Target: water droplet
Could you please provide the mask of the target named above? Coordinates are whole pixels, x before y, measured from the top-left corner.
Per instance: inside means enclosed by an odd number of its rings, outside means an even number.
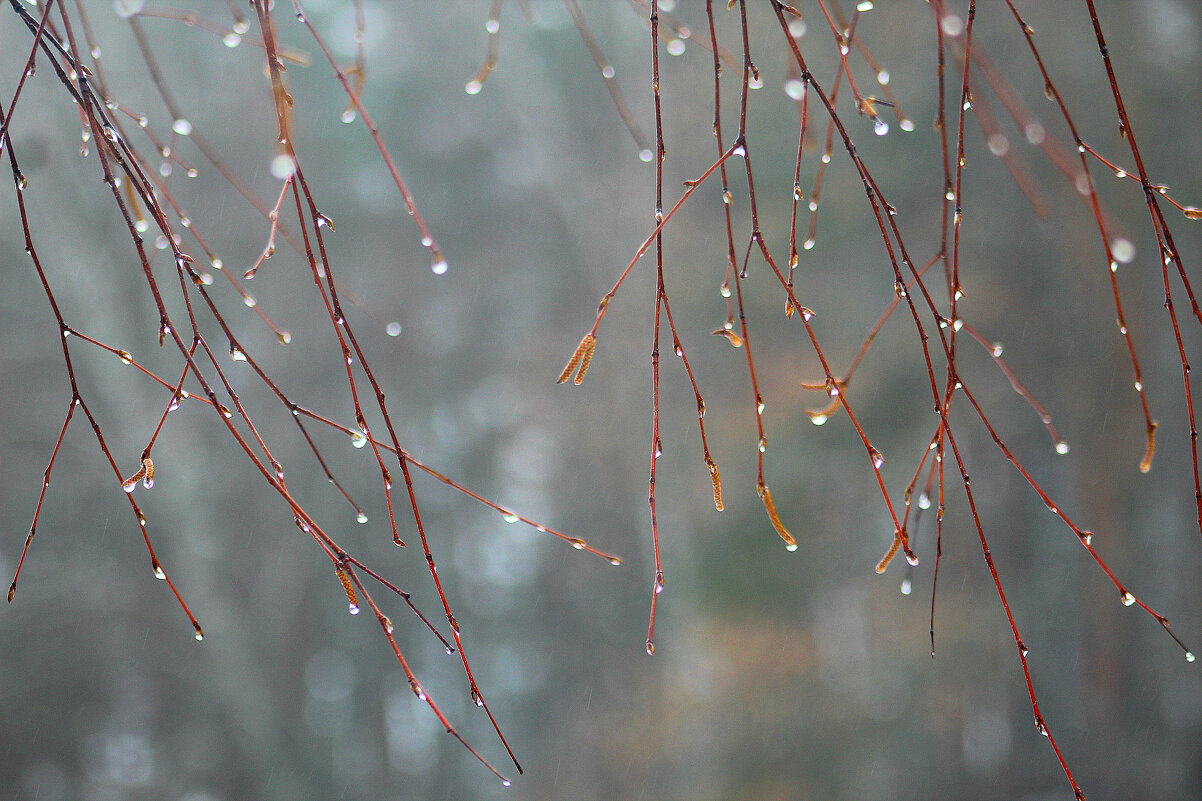
[[[919,566],[920,562],[919,558],[915,554],[911,553],[906,553],[906,559],[907,563],[911,566]]]
[[[1092,532],[1085,531],[1081,534],[1080,538],[1085,545],[1091,545],[1093,536]]]
[[[577,550],[583,550],[586,545],[586,541],[579,539],[573,539],[571,542],[572,547]]]
[[[366,446],[367,442],[367,438],[357,432],[351,434],[351,440],[353,447],[360,449]]]
[[[731,297],[731,290],[729,285],[726,281],[720,286],[720,293],[722,297],[727,298]]]
[[[449,265],[446,260],[440,258],[431,264],[431,271],[436,275],[444,275],[448,270]]]
[[[1185,651],[1185,657],[1186,661],[1192,663],[1196,661],[1196,657],[1194,653],[1190,651]]]
[[[356,516],[356,521],[361,524],[364,524],[368,522],[368,517],[364,512],[359,512]]]
[[[655,581],[654,591],[657,595],[663,592],[665,587],[665,582],[663,572],[658,572]]]
[[[1059,440],[1055,445],[1055,449],[1058,454],[1064,455],[1069,453],[1070,447],[1068,443],[1063,440]]]
[[[124,350],[119,350],[117,354],[123,364],[128,365],[132,364],[132,357],[130,353]]]
[[[601,73],[604,79],[609,80],[613,79],[616,74],[614,68],[610,65],[607,64],[601,68]]]
[[[652,640],[648,640],[646,643],[646,653],[650,656],[654,656],[655,652],[655,646]]]
[[[249,308],[254,308],[257,304],[257,300],[252,296],[248,295],[244,295],[243,300],[245,305]]]
[[[762,415],[766,407],[763,401],[759,401],[757,404],[757,414]]]
[[[889,125],[881,119],[879,117],[874,123],[874,133],[878,136],[885,136],[889,131]]]
[[[144,0],[114,0],[113,4],[117,15],[122,18],[128,19],[140,13],[143,9],[145,4]]]
[[[160,565],[156,561],[153,565],[153,571],[155,578],[161,580],[165,580],[166,576]]]
[[[478,95],[482,90],[483,86],[482,82],[476,79],[471,79],[465,85],[465,92],[469,95]]]
[[[923,510],[929,509],[932,504],[930,497],[928,496],[926,492],[921,492],[918,501],[918,507]]]
[[[675,38],[670,40],[666,43],[665,48],[668,54],[674,56],[680,56],[686,51],[686,43],[681,39]]]
[[[231,31],[223,36],[222,39],[224,45],[229,48],[237,48],[241,42],[241,37],[238,33]]]
[[[879,470],[885,462],[883,455],[876,449],[872,447],[871,452],[871,457],[874,467]]]
[[[767,443],[765,437],[761,436],[758,443],[758,448],[760,453],[766,452]]]
[[[1137,379],[1134,383],[1134,387],[1137,392],[1142,392],[1143,388],[1142,382]]]
[[[175,120],[172,125],[172,130],[177,134],[181,136],[189,136],[192,131],[192,124],[186,119],[180,118]]]
[[[356,110],[352,107],[351,107],[344,110],[340,115],[340,121],[345,124],[349,124],[354,122],[356,118]]]
[[[1029,648],[1021,640],[1019,643],[1020,652],[1024,658],[1029,654]]]
[[[622,565],[622,559],[615,557],[610,559],[611,565],[618,566]]]
[[[358,615],[360,612],[360,608],[357,604],[353,603],[349,603],[348,608],[349,614],[354,615]]]
[[[280,180],[285,180],[291,177],[296,171],[296,162],[290,154],[286,153],[282,153],[273,158],[270,164],[270,171],[273,176]]]
[[[229,350],[232,361],[247,361],[247,358],[243,352],[235,345],[231,344]]]
[[[821,426],[825,424],[829,418],[826,414],[820,413],[810,415],[810,419],[813,425],[817,426]]]
[[[1136,250],[1134,245],[1129,239],[1119,237],[1115,239],[1111,244],[1111,249],[1114,259],[1122,263],[1130,263],[1134,258],[1136,254]]]
[[[653,154],[651,150],[645,148],[639,151],[639,156],[640,160],[646,163],[651,162],[653,158]]]
[[[518,515],[510,511],[506,511],[502,514],[502,518],[505,522],[510,524],[518,522],[521,519]]]
[[[900,590],[901,594],[906,595],[910,595],[912,591],[912,585],[910,579],[906,578],[901,581]]]
[[[1135,602],[1135,597],[1127,591],[1123,591],[1121,594],[1120,599],[1124,606],[1132,606]]]

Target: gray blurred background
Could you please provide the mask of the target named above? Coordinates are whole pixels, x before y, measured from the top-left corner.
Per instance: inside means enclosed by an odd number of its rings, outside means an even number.
[[[664,337],[659,515],[666,576],[653,659],[642,650],[653,575],[646,496],[650,440],[653,259],[644,259],[611,307],[583,387],[553,383],[604,295],[653,226],[654,174],[621,122],[563,4],[548,0],[504,4],[499,67],[475,97],[463,90],[485,56],[488,2],[367,2],[365,102],[451,264],[437,277],[362,122],[340,123],[345,96],[286,1],[274,9],[281,42],[313,62],[288,65],[297,150],[319,207],[335,221],[329,257],[406,449],[484,496],[627,559],[618,569],[419,475],[415,489],[476,676],[527,773],[519,778],[469,696],[459,663],[399,604],[377,592],[421,681],[468,740],[516,780],[503,789],[416,700],[370,613],[352,618],[330,565],[206,408],[191,402],[172,414],[156,446],[156,487],[137,491],[161,560],[206,629],[200,644],[164,584],[155,581],[129,507],[83,419],[71,422],[18,591],[0,623],[0,796],[17,799],[1027,799],[1072,797],[1052,750],[1036,730],[1015,647],[958,486],[950,484],[932,661],[928,640],[934,517],[922,521],[911,595],[900,594],[905,560],[874,574],[893,530],[863,448],[843,413],[815,428],[802,412],[825,401],[797,384],[822,376],[812,349],[763,263],[753,259],[745,297],[765,411],[767,483],[800,548],[786,553],[755,493],[756,424],[744,353],[709,333],[724,322],[725,236],[718,183],[704,185],[667,229],[665,275],[681,338],[707,403],[707,434],[725,483],[726,511],[713,511],[689,384]],[[1200,553],[1181,377],[1151,228],[1138,184],[1095,169],[1100,194],[1136,256],[1117,273],[1160,439],[1152,472],[1140,474],[1144,428],[1095,222],[1071,185],[1006,117],[978,73],[973,79],[1048,207],[1036,215],[969,117],[961,258],[965,320],[996,341],[1073,449],[1064,457],[982,348],[962,337],[960,371],[1015,454],[1078,524],[1126,586],[1202,648]],[[1042,713],[1089,798],[1202,798],[1202,676],[1148,614],[1127,607],[1075,537],[1012,469],[962,401],[955,418],[985,532],[1026,645]],[[93,153],[81,161],[79,119],[44,60],[18,105],[10,136],[25,172],[34,239],[67,322],[176,380],[179,354],[156,347],[157,315]],[[11,188],[0,206],[0,576],[13,573],[70,394],[52,316],[28,259]],[[1123,92],[1150,174],[1184,204],[1202,204],[1202,12],[1186,0],[1098,3]],[[934,32],[930,6],[917,0],[884,0],[858,24],[917,130],[876,137],[843,88],[840,113],[898,217],[916,263],[936,255],[942,178],[934,133]],[[273,114],[255,27],[235,49],[222,44],[230,13],[215,0],[192,8],[221,31],[148,16],[139,19],[186,118],[261,198],[273,203]],[[370,518],[364,526],[325,479],[285,411],[242,363],[223,361],[302,501],[340,543],[404,588],[435,619],[439,605],[419,550],[394,548],[372,452],[311,425],[322,454]],[[824,187],[816,246],[801,256],[796,288],[838,373],[893,295],[893,278],[856,174],[837,148]],[[337,348],[302,257],[283,243],[247,289],[293,340],[285,348],[219,275],[211,290],[237,335],[295,400],[350,425],[354,416]],[[918,338],[900,315],[884,331],[848,390],[897,505],[935,425]],[[777,260],[785,264],[797,129],[781,32],[765,3],[749,2],[752,54],[763,74],[747,119],[762,229]],[[1130,169],[1084,3],[1025,3],[1043,55],[1086,141]],[[695,41],[677,57],[661,52],[668,204],[713,161],[711,57]],[[112,356],[73,339],[78,380],[123,471],[132,472],[169,394]],[[263,250],[268,226],[185,138],[174,149],[199,172],[191,181],[176,164],[169,184],[196,228],[236,276]],[[128,24],[105,2],[85,2],[112,95],[165,139],[173,122],[152,88]],[[651,132],[648,32],[642,14],[616,0],[581,4],[642,127]],[[1068,137],[1013,20],[1001,3],[980,3],[975,36],[1052,137]],[[322,0],[303,5],[344,66],[355,57],[352,4]],[[7,109],[30,39],[8,7],[0,12],[0,97]],[[818,5],[806,2],[803,47],[820,84],[830,86],[837,55]],[[1202,255],[1197,225],[1166,211],[1191,276]],[[740,248],[749,234],[746,185],[736,170],[731,185]],[[735,132],[738,66],[724,70],[726,136]],[[704,3],[680,0],[671,12],[705,38]],[[1202,345],[1178,282],[1173,287],[1189,353]],[[723,43],[739,58],[737,17],[718,5]],[[801,168],[807,198],[821,151],[815,144]],[[400,536],[417,545],[409,512],[397,495]],[[959,63],[949,60],[949,107],[954,109]],[[861,85],[880,93],[862,61],[852,59]],[[147,13],[180,7],[148,0]]]

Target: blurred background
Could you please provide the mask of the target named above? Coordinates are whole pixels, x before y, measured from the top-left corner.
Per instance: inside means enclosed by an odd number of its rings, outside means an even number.
[[[648,506],[654,258],[643,258],[610,308],[584,385],[553,383],[608,290],[654,226],[654,167],[642,161],[563,2],[539,0],[503,4],[498,67],[475,96],[464,91],[487,53],[489,2],[364,2],[365,103],[450,265],[438,276],[362,121],[341,122],[347,98],[287,1],[274,6],[294,107],[295,147],[317,203],[338,229],[325,237],[348,317],[386,394],[401,443],[417,458],[505,507],[626,559],[616,568],[417,473],[414,489],[475,676],[526,771],[519,777],[469,694],[461,666],[398,600],[374,591],[422,683],[467,740],[516,781],[505,789],[418,702],[370,613],[352,617],[330,564],[206,407],[189,401],[170,415],[155,447],[156,487],[136,492],[161,561],[206,629],[203,644],[150,566],[133,514],[86,421],[77,414],[61,447],[17,594],[0,619],[0,784],[11,799],[954,799],[1067,799],[1072,789],[1034,721],[1016,649],[952,464],[930,657],[934,514],[911,533],[922,565],[873,572],[894,530],[864,448],[843,412],[819,428],[803,413],[827,400],[798,386],[823,377],[812,347],[763,261],[752,258],[744,298],[764,411],[766,481],[800,549],[785,551],[756,494],[757,431],[745,351],[710,333],[725,321],[726,239],[719,182],[702,186],[665,230],[665,280],[682,343],[707,404],[706,433],[724,482],[726,511],[714,512],[690,385],[665,333],[657,498],[666,590],[660,597],[654,659],[643,652],[653,575]],[[1202,564],[1181,373],[1152,227],[1138,183],[1094,168],[1099,194],[1129,257],[1115,272],[1160,438],[1152,471],[1140,474],[1145,429],[1096,221],[1072,184],[1037,146],[1040,129],[1013,123],[979,71],[973,74],[975,114],[968,117],[961,245],[962,317],[996,343],[1072,448],[1064,456],[982,347],[962,336],[959,371],[1015,455],[1079,526],[1123,583],[1202,648]],[[953,416],[981,521],[1023,639],[1043,715],[1086,795],[1113,799],[1202,798],[1202,676],[1149,614],[1121,605],[1117,588],[1004,458],[962,400]],[[164,177],[191,224],[238,280],[265,247],[269,225],[201,153],[204,143],[269,207],[278,195],[274,114],[256,26],[236,38],[224,3],[84,2],[107,89],[136,149],[154,155],[133,117],[177,156]],[[94,153],[80,159],[80,118],[44,59],[24,89],[9,134],[24,173],[33,238],[66,321],[174,382],[183,368],[178,352],[156,346],[158,314]],[[70,395],[53,317],[28,257],[12,189],[0,210],[0,575],[13,575]],[[1183,204],[1202,205],[1202,12],[1187,0],[1097,3],[1147,171]],[[935,19],[927,2],[893,0],[859,16],[855,35],[871,47],[914,130],[876,135],[843,86],[839,113],[897,216],[916,264],[937,255],[943,182],[935,120]],[[325,460],[368,516],[365,524],[327,481],[286,411],[242,361],[222,364],[286,472],[291,491],[343,546],[404,589],[446,631],[403,494],[394,495],[404,552],[394,548],[374,457],[336,431],[309,426]],[[210,290],[235,334],[290,398],[350,426],[355,420],[340,354],[304,258],[283,242],[242,296],[218,273]],[[838,375],[894,295],[894,277],[855,170],[837,145],[822,190],[815,246],[801,254],[795,288]],[[870,439],[887,459],[882,474],[897,508],[937,422],[914,325],[899,314],[884,330],[845,392]],[[751,92],[747,125],[761,229],[778,263],[786,264],[798,123],[784,36],[767,3],[749,3],[750,49],[764,84]],[[712,74],[703,2],[660,3],[693,32],[660,48],[667,205],[714,161]],[[1026,19],[1083,138],[1122,168],[1133,169],[1084,4],[1025,3]],[[123,473],[132,473],[171,393],[106,352],[71,338],[76,378]],[[627,2],[580,3],[643,132],[652,133],[647,13]],[[974,37],[1047,137],[1072,142],[1007,8],[980,3]],[[839,55],[819,5],[804,1],[794,32],[819,84],[830,87]],[[308,0],[303,7],[344,68],[355,60],[355,7],[344,0]],[[0,12],[0,96],[7,111],[32,38],[9,7]],[[737,131],[739,16],[718,3],[719,36],[733,58],[722,77],[726,141]],[[193,137],[177,136],[136,44],[144,36]],[[1162,203],[1190,276],[1202,257],[1202,229]],[[808,200],[821,155],[825,115],[813,113],[800,184]],[[730,163],[737,248],[751,229],[742,161]],[[147,239],[177,324],[185,322],[167,251],[156,249]],[[1188,353],[1202,345],[1179,281],[1172,285]],[[1030,203],[995,153],[1014,155],[1040,200]],[[852,53],[861,93],[881,93],[871,69]],[[948,109],[956,110],[960,68],[949,47]],[[228,344],[207,317],[201,327],[220,355]],[[291,336],[284,346],[255,311],[262,310]],[[997,118],[992,151],[976,119]],[[181,226],[183,250],[202,252]]]

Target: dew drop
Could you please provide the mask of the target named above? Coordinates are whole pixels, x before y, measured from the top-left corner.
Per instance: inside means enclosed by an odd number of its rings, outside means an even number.
[[[517,514],[507,511],[502,514],[502,518],[505,522],[510,524],[518,522],[520,518]]]
[[[665,582],[663,572],[658,572],[656,576],[654,591],[657,595],[663,592],[665,587]]]
[[[651,150],[646,148],[639,151],[639,159],[644,162],[647,163],[651,162],[653,158],[653,154]]]
[[[680,56],[686,51],[686,43],[681,39],[675,38],[667,41],[665,48],[668,54],[674,56]]]
[[[731,297],[731,291],[730,287],[728,283],[724,282],[720,288],[720,293],[722,297],[727,298]]]
[[[351,440],[353,447],[360,449],[366,446],[368,440],[361,434],[356,432],[351,435]]]
[[[879,470],[884,465],[885,461],[884,457],[877,449],[873,448],[871,451],[871,456],[874,467]]]
[[[1135,597],[1127,591],[1123,591],[1121,594],[1120,599],[1124,606],[1132,606],[1135,602]]]
[[[900,590],[901,594],[906,595],[910,595],[912,591],[912,585],[910,579],[906,578],[901,581]]]
[[[364,524],[368,522],[368,517],[364,512],[359,512],[356,516],[356,521],[360,524]]]
[[[270,164],[270,171],[273,176],[280,180],[285,180],[291,177],[296,172],[296,163],[292,156],[286,153],[282,153],[273,158]]]
[[[228,48],[236,48],[241,42],[241,36],[235,32],[231,31],[222,37],[223,44]]]
[[[448,264],[446,260],[440,258],[431,265],[432,272],[436,275],[444,275],[448,270]]]
[[[114,0],[114,8],[116,13],[119,17],[127,19],[135,16],[143,10],[145,4],[144,0]]]
[[[1067,442],[1063,440],[1059,440],[1055,445],[1055,449],[1057,453],[1063,455],[1068,454],[1070,450],[1070,446]]]
[[[911,566],[919,566],[920,562],[919,558],[915,555],[911,553],[906,554],[906,559],[907,563]]]
[[[181,136],[189,136],[192,132],[192,124],[186,119],[180,118],[173,121],[172,130],[177,134]]]
[[[1085,531],[1081,536],[1082,541],[1086,546],[1091,545],[1093,536],[1092,532]]]
[[[469,95],[478,95],[482,90],[483,85],[481,81],[475,79],[471,79],[465,85],[465,92]]]
[[[349,603],[348,608],[349,614],[354,615],[358,615],[360,612],[360,608],[357,604],[353,603]]]
[[[889,131],[889,124],[878,118],[874,123],[874,133],[878,136],[885,136]]]
[[[1114,259],[1121,263],[1130,263],[1134,258],[1136,254],[1136,250],[1134,245],[1129,239],[1119,237],[1115,239],[1111,244],[1111,249]]]
[[[155,562],[153,566],[153,571],[155,578],[161,580],[165,580],[166,576],[160,565]]]
[[[655,652],[655,646],[652,640],[648,640],[646,643],[646,653],[650,656],[654,656]]]
[[[601,73],[604,79],[609,80],[613,79],[616,73],[612,66],[608,64],[601,68]]]
[[[821,426],[825,424],[829,418],[826,414],[814,414],[809,417],[813,425],[817,426]]]
[[[340,114],[340,121],[345,124],[349,124],[354,122],[356,118],[356,110],[353,108],[347,108]]]
[[[758,448],[760,453],[766,452],[767,443],[765,437],[760,437],[758,444]]]
[[[402,325],[398,322],[394,321],[387,324],[386,329],[387,336],[394,337],[399,336],[402,330]]]
[[[1185,657],[1186,661],[1191,663],[1195,662],[1196,658],[1195,654],[1190,651],[1185,651]]]

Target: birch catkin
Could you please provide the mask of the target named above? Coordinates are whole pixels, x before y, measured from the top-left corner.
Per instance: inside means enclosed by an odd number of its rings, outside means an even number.
[[[791,551],[796,550],[798,546],[796,541],[784,526],[778,514],[769,490],[765,484],[760,483],[757,488],[771,522],[779,535],[784,541],[787,549]]]
[[[576,371],[574,383],[578,385],[581,384],[588,369],[597,341],[596,336],[590,333],[584,336],[558,378],[556,383],[563,383]]]

